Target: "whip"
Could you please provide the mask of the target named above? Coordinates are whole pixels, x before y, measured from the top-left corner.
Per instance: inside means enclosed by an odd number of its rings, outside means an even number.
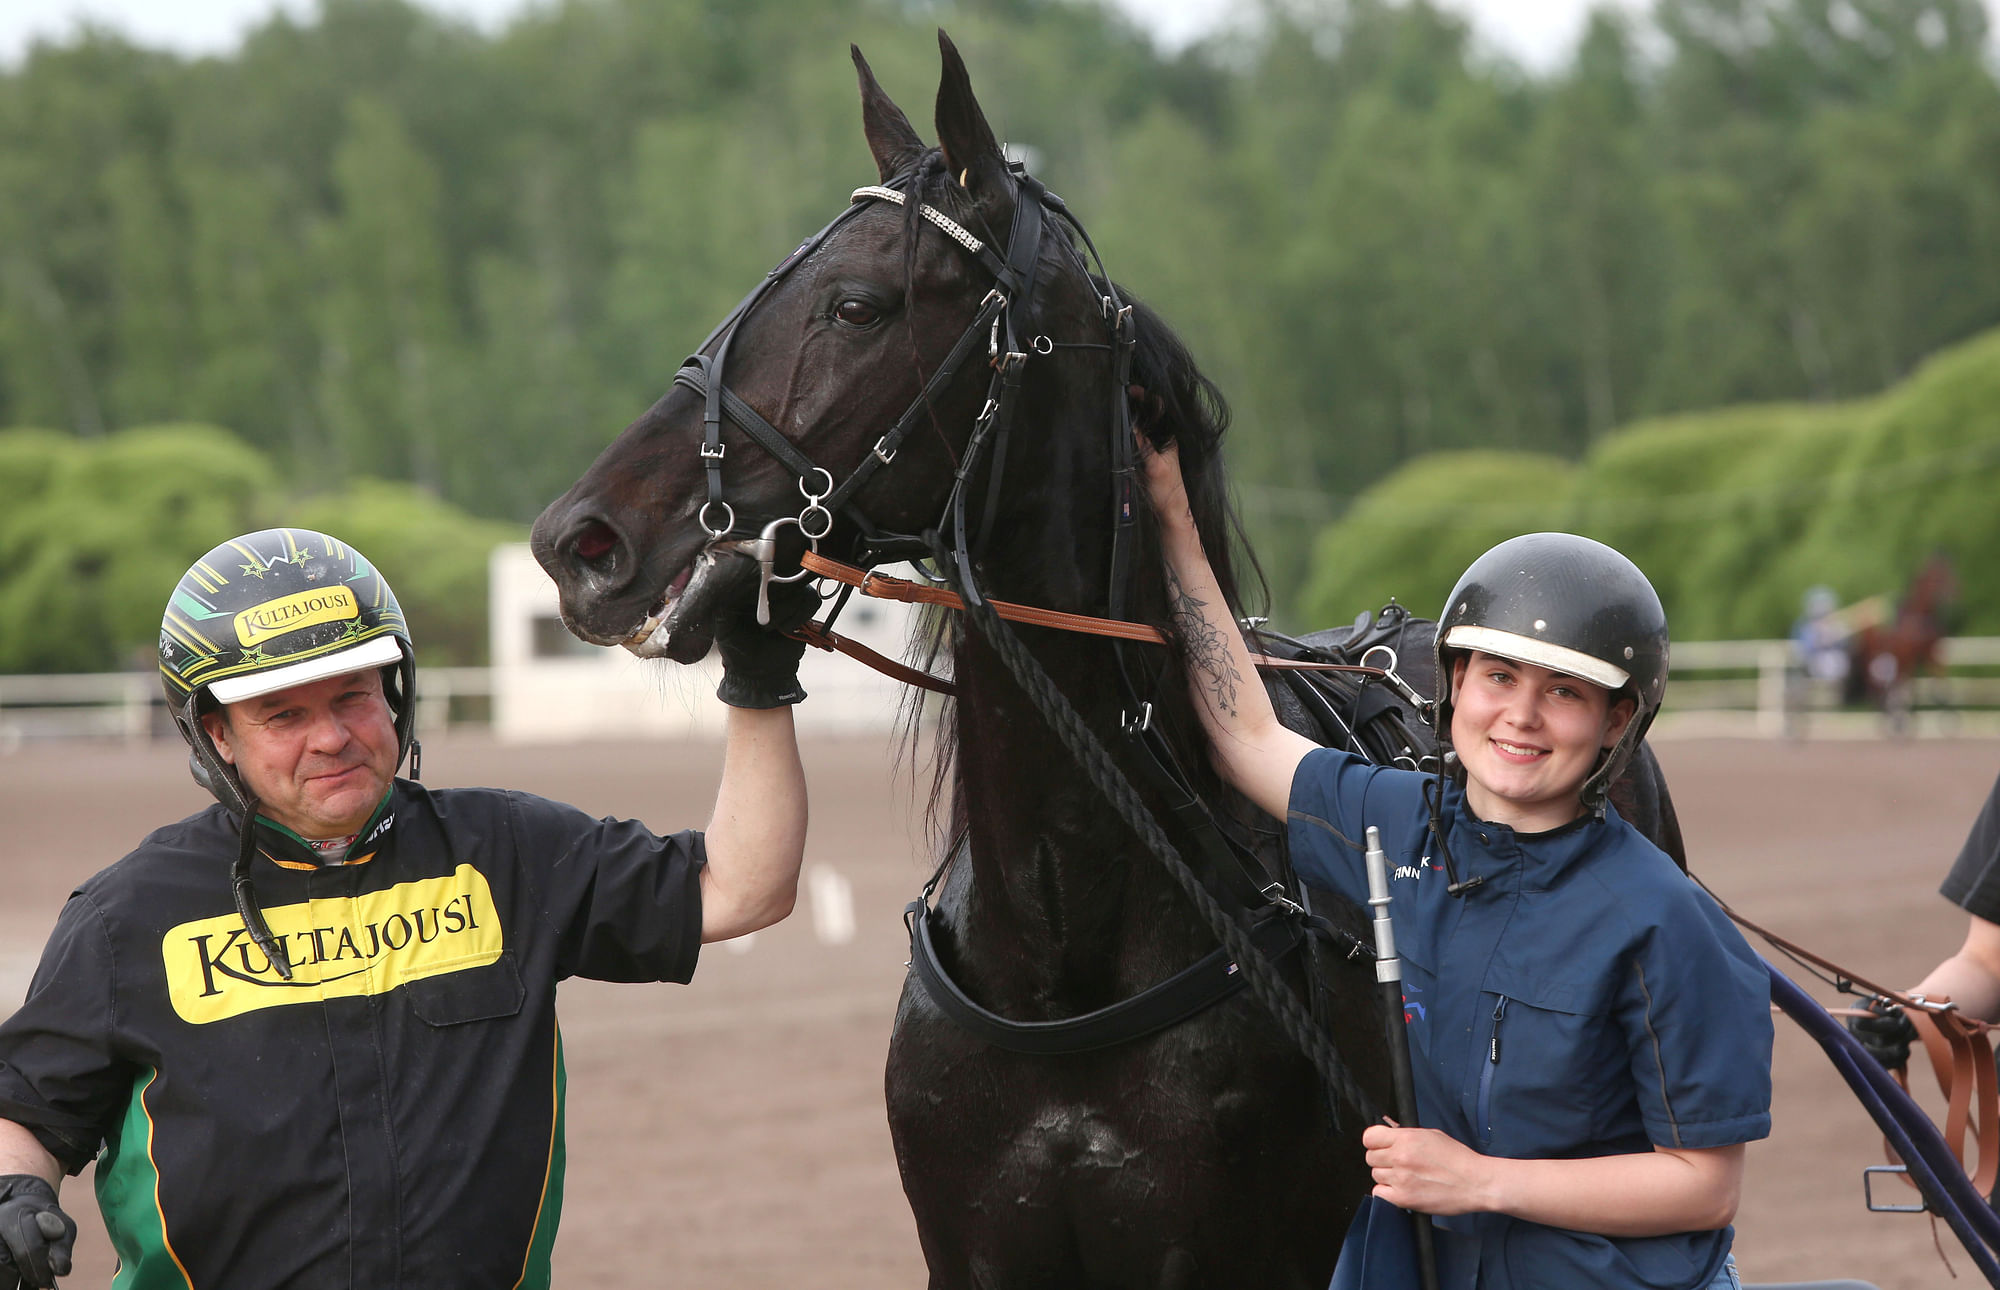
[[[1418,1123],[1414,1083],[1404,1011],[1401,964],[1396,949],[1391,914],[1387,858],[1381,846],[1379,828],[1367,825],[1365,859],[1376,954],[1376,973],[1383,997],[1397,1120],[1402,1127],[1416,1127]],[[1435,1290],[1439,1287],[1431,1216],[1410,1210],[1422,1290]]]

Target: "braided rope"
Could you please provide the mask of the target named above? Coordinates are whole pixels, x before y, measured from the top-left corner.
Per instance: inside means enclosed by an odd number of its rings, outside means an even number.
[[[1251,991],[1339,1098],[1373,1124],[1381,1119],[1380,1111],[1357,1083],[1333,1046],[1237,922],[1228,915],[1185,862],[1107,750],[1035,658],[984,600],[967,597],[969,615],[1062,743],[1195,906],[1212,933],[1230,953]],[[940,553],[939,567],[952,570],[955,564]]]

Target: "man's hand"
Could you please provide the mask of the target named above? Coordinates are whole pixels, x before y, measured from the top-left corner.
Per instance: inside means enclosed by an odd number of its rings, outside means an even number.
[[[1908,1062],[1910,1045],[1918,1037],[1915,1028],[1900,1006],[1878,997],[1870,1000],[1867,1006],[1870,1015],[1847,1017],[1846,1023],[1849,1030],[1864,1048],[1885,1068],[1893,1071],[1905,1068]]]
[[[0,1290],[14,1290],[18,1285],[42,1290],[56,1286],[56,1277],[69,1276],[77,1225],[60,1209],[55,1192],[44,1179],[30,1174],[0,1175]]]
[[[737,708],[768,709],[796,704],[807,697],[798,682],[798,666],[806,645],[784,634],[810,619],[820,603],[814,584],[807,580],[791,584],[773,583],[769,589],[771,621],[768,627],[759,625],[747,607],[719,613],[715,637],[725,670],[716,694],[726,704]]]

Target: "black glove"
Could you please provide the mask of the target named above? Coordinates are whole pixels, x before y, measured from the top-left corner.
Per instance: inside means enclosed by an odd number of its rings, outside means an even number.
[[[806,697],[796,675],[806,644],[784,634],[810,619],[820,604],[816,587],[810,579],[795,583],[772,583],[769,589],[771,621],[768,627],[758,624],[751,606],[719,613],[715,637],[725,670],[716,694],[726,705],[749,709],[768,709],[796,704]]]
[[[69,1276],[77,1226],[59,1207],[55,1191],[42,1178],[28,1174],[0,1175],[0,1290],[13,1290],[17,1286],[41,1288],[54,1287],[58,1276]]]
[[[1869,1000],[1867,1016],[1851,1016],[1846,1019],[1847,1028],[1866,1050],[1885,1068],[1892,1071],[1902,1069],[1907,1065],[1911,1043],[1918,1037],[1914,1025],[1899,1006],[1879,997]]]

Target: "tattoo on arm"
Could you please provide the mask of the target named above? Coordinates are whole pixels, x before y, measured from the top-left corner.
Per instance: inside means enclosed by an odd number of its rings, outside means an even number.
[[[1215,625],[1204,611],[1206,602],[1188,592],[1177,576],[1168,570],[1168,588],[1172,617],[1183,643],[1197,687],[1212,694],[1219,710],[1232,718],[1238,714],[1237,697],[1242,678],[1231,657],[1223,630]]]

